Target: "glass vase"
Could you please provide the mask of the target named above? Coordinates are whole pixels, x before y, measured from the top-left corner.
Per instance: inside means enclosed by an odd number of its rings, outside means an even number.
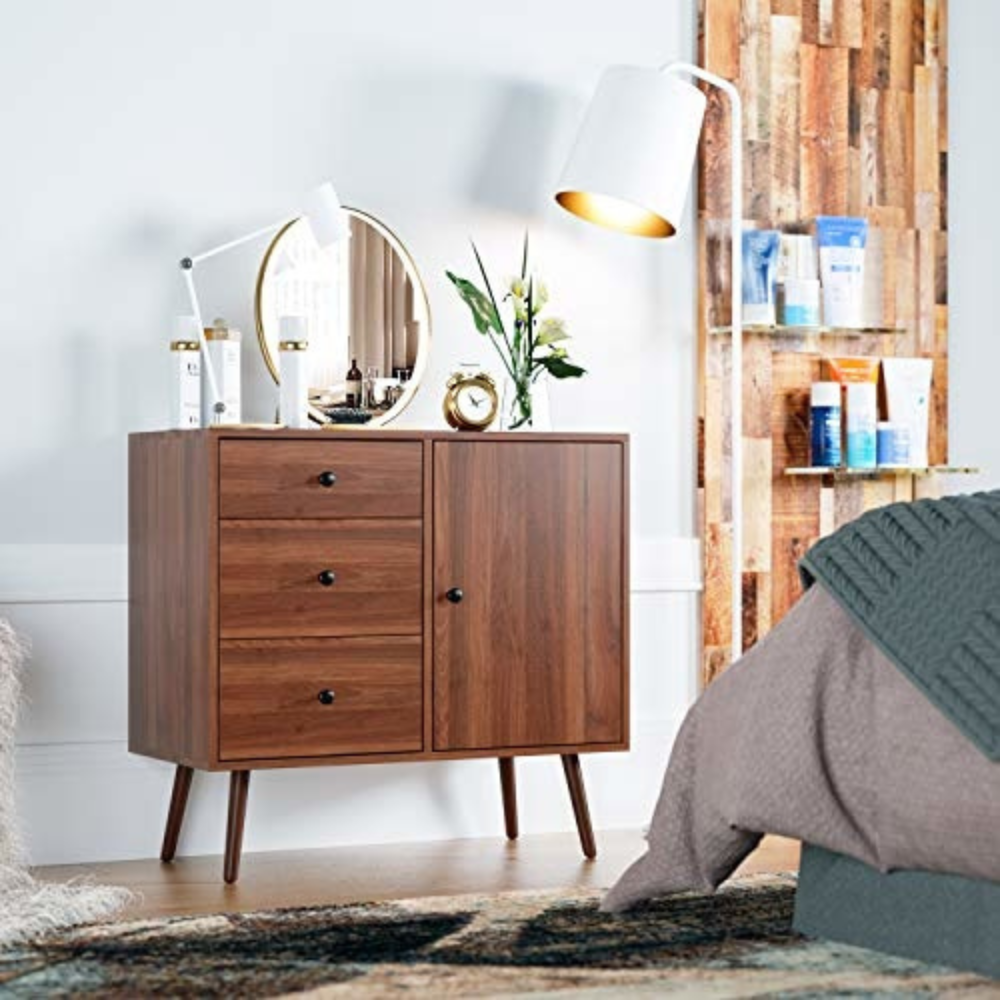
[[[500,419],[500,429],[506,431],[548,431],[552,429],[549,398],[548,375],[543,374],[534,381],[524,380],[515,381],[509,377],[504,379]]]

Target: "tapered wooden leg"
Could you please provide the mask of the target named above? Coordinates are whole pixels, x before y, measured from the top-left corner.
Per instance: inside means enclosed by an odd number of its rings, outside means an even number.
[[[224,868],[224,881],[231,884],[237,880],[239,873],[246,808],[250,775],[251,771],[233,771],[231,774]]]
[[[160,856],[162,862],[169,862],[174,859],[193,776],[193,769],[184,765],[177,765],[175,773],[172,793]]]
[[[516,792],[516,786],[515,763],[514,758],[498,758],[503,801],[506,835],[508,839],[515,840],[518,836],[518,822]]]
[[[578,755],[568,754],[561,757],[563,767],[570,795],[583,854],[590,859],[595,858],[597,851],[589,813],[581,766]]]

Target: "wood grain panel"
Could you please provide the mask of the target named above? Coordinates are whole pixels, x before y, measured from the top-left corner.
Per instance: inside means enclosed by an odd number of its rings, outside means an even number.
[[[240,440],[220,443],[220,510],[223,518],[418,517],[422,515],[422,444],[418,441]],[[324,486],[319,477],[323,473],[332,473],[334,480],[331,486]]]
[[[415,519],[346,519],[334,521],[223,520],[220,529],[220,637],[239,638],[420,634],[422,622],[422,522]],[[334,573],[334,583],[324,587],[318,575],[326,570]]]
[[[821,214],[841,215],[846,213],[848,188],[849,68],[848,49],[803,45],[801,52],[801,72],[802,76],[800,122],[801,148],[801,211],[806,218]]]
[[[414,751],[422,750],[422,642],[419,636],[386,638],[350,638],[223,642],[220,662],[220,757],[224,760],[243,760],[264,757],[297,757]],[[330,692],[330,704],[320,700],[320,692]]]
[[[744,551],[739,554],[743,582],[745,642],[761,638],[801,594],[796,563],[816,538],[875,506],[934,488],[897,477],[871,483],[830,477],[796,478],[785,475],[788,466],[809,464],[808,386],[822,375],[822,354],[926,356],[934,361],[930,447],[932,462],[947,462],[947,5],[945,0],[739,0],[701,0],[700,57],[706,68],[735,80],[744,100],[745,216],[752,225],[806,232],[816,214],[859,215],[869,220],[865,322],[902,331],[894,336],[744,338],[744,423],[739,432],[745,446]],[[729,663],[731,511],[728,340],[708,330],[729,324],[728,120],[723,102],[711,95],[699,164],[699,364],[699,513],[705,545],[704,646],[703,677],[707,682]]]
[[[179,431],[155,435],[134,434],[129,436],[129,747],[130,751],[195,767],[205,766],[214,756],[216,733],[216,634],[217,612],[215,547],[217,518],[216,442],[207,436]]]
[[[491,443],[457,440],[434,444],[434,750],[502,749],[535,744],[611,743],[623,740],[626,670],[624,644],[627,584],[622,529],[627,508],[624,447],[614,444]],[[461,603],[450,603],[444,596],[453,587],[464,591]]]
[[[772,225],[783,225],[797,222],[800,217],[800,53],[802,33],[800,18],[792,16],[776,16],[771,19],[772,25],[770,36],[772,57],[770,85],[771,99],[769,109],[772,120],[770,150],[771,179],[770,184],[770,216]],[[755,213],[751,204],[752,219],[766,220],[768,216]]]

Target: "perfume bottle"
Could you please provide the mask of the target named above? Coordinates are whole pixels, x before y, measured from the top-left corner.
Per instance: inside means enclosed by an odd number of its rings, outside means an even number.
[[[171,428],[186,429],[202,427],[201,400],[201,359],[196,319],[192,316],[181,316],[178,320],[178,333],[181,337],[170,342],[171,359],[170,424]]]
[[[347,373],[346,380],[346,403],[349,408],[361,408],[363,400],[363,378],[362,373],[357,364],[357,359],[352,359],[352,364]]]
[[[376,394],[377,384],[379,377],[379,368],[376,366],[367,366],[365,371],[364,394],[364,401],[363,405],[365,409],[374,410],[378,408],[379,404]]]
[[[309,428],[308,403],[309,397],[307,324],[304,316],[281,316],[279,322],[279,368],[280,382],[279,413],[281,424],[291,428]]]

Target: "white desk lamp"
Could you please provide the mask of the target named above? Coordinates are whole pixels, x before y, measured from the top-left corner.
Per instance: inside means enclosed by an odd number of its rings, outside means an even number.
[[[673,236],[682,217],[703,122],[706,99],[700,88],[681,76],[695,77],[725,92],[730,103],[732,276],[731,467],[732,491],[732,659],[742,655],[742,465],[742,106],[739,92],[731,82],[697,66],[679,61],[657,69],[619,66],[606,70],[597,88],[554,197],[565,209],[591,222],[626,233],[659,238]]]
[[[194,269],[197,264],[262,236],[275,232],[288,222],[284,218],[278,222],[261,228],[195,256],[183,258],[180,262],[198,332],[203,366],[208,376],[209,392],[214,422],[219,423],[225,411],[225,403],[220,397],[217,378],[208,350],[204,332],[204,324],[194,281]],[[347,223],[336,192],[331,183],[327,182],[312,191],[303,199],[302,212],[319,247],[325,248],[342,240],[348,233]]]

